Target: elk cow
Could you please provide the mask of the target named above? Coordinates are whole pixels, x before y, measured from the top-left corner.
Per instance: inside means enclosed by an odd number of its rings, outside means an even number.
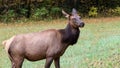
[[[68,18],[68,23],[65,29],[58,29],[60,30],[55,29],[51,29],[39,32],[33,33],[24,34],[16,35],[11,38],[7,40],[3,41],[3,45],[5,46],[5,50],[7,51],[9,58],[10,59],[12,64],[12,68],[22,68],[22,64],[24,60],[24,59],[28,59],[30,61],[35,61],[39,60],[46,59],[45,66],[45,68],[50,68],[51,63],[54,61],[55,65],[56,68],[60,68],[60,64],[59,59],[60,61],[60,55],[61,57],[69,45],[72,45],[76,43],[78,39],[80,32],[79,26],[80,27],[84,27],[84,22],[82,21],[81,20],[79,15],[78,15],[76,10],[74,9],[73,9],[71,14],[68,14],[64,11],[61,12]]]

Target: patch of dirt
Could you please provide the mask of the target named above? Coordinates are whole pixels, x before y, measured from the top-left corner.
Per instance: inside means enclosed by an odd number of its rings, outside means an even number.
[[[87,23],[103,23],[107,22],[107,23],[116,21],[120,21],[120,17],[104,17],[100,18],[88,18],[83,20]]]

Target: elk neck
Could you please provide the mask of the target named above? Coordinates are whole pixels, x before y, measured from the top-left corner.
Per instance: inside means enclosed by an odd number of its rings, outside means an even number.
[[[76,43],[78,39],[80,32],[79,27],[75,28],[69,23],[68,23],[65,29],[60,29],[59,32],[60,32],[62,37],[61,42],[65,44],[72,45]]]

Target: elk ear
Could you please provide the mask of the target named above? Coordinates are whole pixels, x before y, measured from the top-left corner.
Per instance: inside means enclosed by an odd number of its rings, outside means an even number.
[[[72,15],[77,15],[77,12],[75,8],[73,8],[72,11]]]
[[[69,18],[70,15],[63,10],[62,9],[62,13],[66,16],[64,17]]]

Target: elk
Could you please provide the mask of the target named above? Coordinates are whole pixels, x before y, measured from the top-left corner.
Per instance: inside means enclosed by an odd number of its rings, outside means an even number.
[[[80,28],[84,27],[84,23],[81,19],[79,15],[78,16],[76,9],[75,11],[74,7],[71,14],[69,14],[62,10],[62,12],[65,16],[66,17],[68,18],[68,23],[66,27],[67,28],[61,29],[49,29],[44,31],[38,32],[33,33],[23,34],[16,35],[11,38],[7,40],[3,41],[3,45],[5,46],[5,50],[7,51],[9,58],[11,61],[12,68],[22,68],[22,66],[24,59],[26,59],[30,61],[36,61],[44,59],[46,59],[45,66],[45,68],[50,68],[51,65],[54,60],[55,68],[60,68],[60,56],[62,56],[65,51],[68,47],[69,46],[75,44],[77,42],[80,32],[79,26]]]

